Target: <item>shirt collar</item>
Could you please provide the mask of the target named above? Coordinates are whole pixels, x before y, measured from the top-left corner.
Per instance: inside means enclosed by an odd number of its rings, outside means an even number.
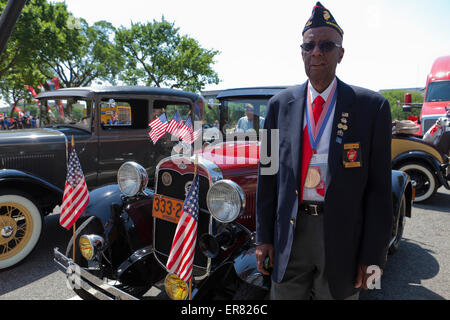
[[[324,101],[328,101],[327,100],[334,84],[337,80],[335,76],[333,80],[330,84],[327,88],[327,89],[322,92],[323,93],[318,93],[311,84],[312,83],[308,82],[308,87],[311,93],[312,102],[313,101],[314,101],[316,97],[320,95],[324,100]]]

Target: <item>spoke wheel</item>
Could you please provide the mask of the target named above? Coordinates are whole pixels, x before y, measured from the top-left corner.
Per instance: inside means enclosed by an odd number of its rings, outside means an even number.
[[[9,267],[17,263],[26,257],[32,250],[35,246],[39,238],[42,224],[40,213],[38,209],[32,201],[22,195],[14,194],[0,196],[0,269]]]
[[[412,180],[416,182],[416,193],[414,202],[419,202],[424,201],[431,197],[436,191],[438,185],[435,177],[431,169],[427,166],[423,165],[419,163],[408,163],[397,169],[408,174]]]

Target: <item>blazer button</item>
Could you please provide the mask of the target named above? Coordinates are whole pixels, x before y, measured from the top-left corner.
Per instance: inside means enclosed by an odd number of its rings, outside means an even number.
[[[295,191],[296,195],[298,195],[298,190]]]
[[[295,221],[294,220],[290,220],[290,224],[294,226],[295,225]]]

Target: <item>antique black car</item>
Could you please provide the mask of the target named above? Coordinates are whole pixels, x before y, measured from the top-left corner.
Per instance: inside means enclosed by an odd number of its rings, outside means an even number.
[[[126,161],[136,161],[144,167],[150,177],[154,177],[156,164],[169,155],[174,144],[168,136],[164,138],[155,146],[148,137],[148,122],[163,110],[169,114],[177,109],[181,115],[186,117],[190,113],[199,119],[198,111],[203,103],[203,98],[197,94],[176,90],[146,87],[100,87],[98,88],[71,88],[45,92],[39,95],[40,104],[39,129],[2,131],[0,133],[0,269],[10,267],[25,258],[35,246],[42,232],[42,218],[53,211],[55,207],[61,204],[66,176],[68,140],[74,137],[76,148],[89,189],[115,182],[118,168]]]
[[[54,248],[55,261],[66,273],[73,290],[83,299],[147,299],[158,298],[187,299],[187,285],[174,275],[168,273],[166,266],[182,203],[193,180],[196,158],[200,177],[199,218],[193,272],[193,284],[192,299],[260,299],[267,296],[271,280],[257,271],[255,252],[255,214],[257,171],[260,152],[257,129],[264,120],[268,99],[282,88],[249,88],[222,91],[219,95],[220,105],[216,108],[205,108],[204,132],[209,132],[207,142],[197,148],[193,155],[185,144],[182,152],[176,147],[173,155],[160,161],[156,169],[154,185],[147,188],[148,177],[145,169],[135,162],[124,163],[118,173],[118,184],[99,188],[91,192],[91,203],[77,223],[77,231],[64,252]],[[413,190],[408,175],[398,171],[392,171],[394,221],[389,252],[394,252],[399,246],[406,217],[410,217]],[[244,117],[247,104],[253,105],[254,127],[242,132],[239,128],[239,120]],[[75,253],[71,250],[75,240]]]

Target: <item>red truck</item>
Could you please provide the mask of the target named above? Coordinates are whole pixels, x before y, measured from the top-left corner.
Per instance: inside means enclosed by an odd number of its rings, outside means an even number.
[[[436,59],[433,64],[430,72],[427,77],[425,91],[424,104],[417,104],[411,103],[411,93],[405,93],[405,104],[402,109],[407,112],[411,111],[412,106],[422,108],[418,123],[421,126],[417,134],[421,136],[425,134],[436,121],[440,117],[445,116],[447,112],[446,107],[450,107],[450,56],[444,56]]]

